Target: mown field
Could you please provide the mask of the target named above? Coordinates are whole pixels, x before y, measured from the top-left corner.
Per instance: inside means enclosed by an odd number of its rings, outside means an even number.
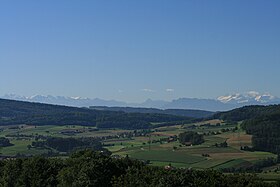
[[[115,145],[107,148],[114,153],[112,154],[123,156],[127,155],[132,158],[148,161],[151,165],[160,166],[164,166],[171,165],[175,167],[179,167],[201,169],[208,169],[206,168],[218,169],[245,166],[255,162],[258,160],[277,156],[267,152],[249,152],[240,150],[240,146],[251,146],[251,136],[246,134],[239,129],[234,132],[230,131],[222,133],[212,134],[213,133],[224,131],[221,129],[232,129],[239,126],[238,124],[234,125],[230,124],[222,124],[220,127],[215,124],[223,122],[215,120],[196,124],[194,129],[193,126],[195,124],[190,124],[159,128],[148,137],[136,137],[130,140],[112,140],[108,143]],[[193,127],[190,130],[202,133],[209,133],[210,135],[204,136],[205,140],[203,144],[195,146],[189,146],[189,147],[181,145],[178,141],[170,142],[153,143],[149,144],[149,140],[153,141],[162,138],[167,138],[171,136],[177,135],[182,132],[189,130],[188,127]],[[213,146],[217,143],[221,143],[225,141],[228,143],[228,147],[224,148]],[[209,122],[211,126],[206,127],[202,124],[208,124]],[[209,157],[201,156],[208,153]]]

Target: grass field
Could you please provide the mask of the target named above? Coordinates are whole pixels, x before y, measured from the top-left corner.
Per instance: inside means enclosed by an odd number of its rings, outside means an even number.
[[[17,154],[17,153],[26,154],[28,155],[31,154],[33,155],[40,154],[48,152],[48,150],[44,149],[37,149],[31,148],[30,150],[26,147],[31,144],[32,141],[28,140],[12,140],[11,143],[15,145],[13,146],[5,147],[1,148],[0,152],[2,155],[13,156]]]
[[[270,173],[259,173],[257,176],[268,182],[280,181],[280,175],[279,171],[278,173],[272,172],[268,172]]]
[[[225,133],[217,136],[225,139],[227,139],[227,143],[232,147],[249,146],[251,146],[251,142],[252,136],[250,135],[245,134],[245,132],[237,132],[233,133]]]
[[[213,168],[216,169],[220,169],[229,168],[244,167],[252,165],[253,164],[248,161],[241,159],[232,159],[234,160],[229,160],[229,161],[218,165]]]
[[[189,154],[184,151],[164,150],[142,150],[138,151],[135,151],[129,155],[133,158],[146,160],[163,162],[176,163],[192,164],[195,163],[205,160],[205,158],[201,156],[197,156]]]
[[[190,168],[191,166],[191,164],[184,163],[174,162],[167,162],[155,161],[151,161],[151,165],[156,166],[158,166],[162,167],[171,165],[172,166],[178,168]]]
[[[10,126],[8,127],[4,126],[0,127],[2,130],[0,133],[0,137],[5,137],[9,139],[13,146],[6,147],[2,147],[0,150],[1,155],[9,156],[13,156],[17,154],[17,153],[29,155],[39,155],[43,153],[46,153],[50,150],[44,149],[34,148],[28,149],[27,146],[31,144],[36,139],[29,137],[17,137],[17,135],[35,136],[38,135],[56,137],[62,137],[66,138],[73,137],[96,137],[109,136],[117,135],[124,132],[130,132],[127,130],[122,130],[114,129],[108,130],[90,131],[94,128],[79,126],[55,126],[51,125],[43,126],[19,125],[21,126]],[[68,135],[61,133],[65,131],[76,131],[80,133],[76,133]],[[119,149],[114,147],[113,152]]]
[[[256,162],[257,160],[275,156],[274,154],[263,152],[246,152],[240,150],[240,146],[251,145],[251,136],[246,134],[240,130],[236,131],[232,131],[237,125],[227,124],[219,120],[205,121],[200,123],[186,124],[174,126],[157,128],[150,134],[145,136],[139,136],[127,138],[117,138],[105,140],[102,142],[108,150],[109,150],[115,155],[125,156],[127,155],[132,158],[143,160],[149,160],[151,165],[160,166],[165,166],[171,164],[172,166],[179,167],[203,169],[208,168],[218,169],[232,167],[237,167]],[[1,127],[0,137],[8,137],[15,146],[5,147],[0,149],[0,153],[3,155],[30,154],[35,155],[45,153],[49,150],[43,149],[39,149],[31,148],[30,150],[26,147],[31,144],[34,139],[30,138],[19,139],[16,135],[38,135],[58,137],[102,137],[118,135],[122,133],[133,131],[114,129],[108,129],[95,131],[94,128],[78,126],[29,126],[25,125],[18,128],[13,128]],[[179,141],[159,141],[189,130],[195,131],[201,134],[208,134],[204,136],[205,142],[200,145],[187,147],[180,144]],[[228,147],[224,148],[213,146],[219,143],[228,142]],[[78,132],[71,134],[64,134],[65,131]],[[208,153],[209,157],[201,156]],[[227,132],[221,132],[225,129],[229,129]],[[150,144],[149,141],[155,142]]]
[[[199,169],[210,168],[217,169],[229,167],[237,167],[250,164],[258,160],[267,158],[268,157],[275,157],[275,154],[264,152],[246,152],[240,150],[240,145],[251,145],[251,136],[247,135],[243,132],[238,130],[237,132],[227,132],[215,135],[205,136],[205,143],[193,147],[180,146],[180,142],[171,142],[169,143],[165,142],[161,144],[150,144],[150,152],[148,145],[143,145],[142,142],[148,141],[147,137],[140,140],[135,139],[129,142],[135,146],[131,147],[126,143],[122,143],[123,147],[117,150],[114,154],[123,155],[128,155],[133,158],[144,160],[150,160],[152,165],[161,166],[171,164],[177,167],[190,167]],[[215,131],[220,131],[225,128],[234,128],[237,126],[231,125],[227,125],[220,121],[215,120],[194,124],[198,127],[193,130],[201,133]],[[152,133],[154,137],[158,136],[165,137],[176,135],[187,130],[186,127],[195,125],[193,124],[187,124],[185,125],[180,125],[169,127],[164,127],[158,128],[156,132]],[[214,143],[221,143],[225,141],[230,145],[225,148],[214,147]],[[206,124],[207,122],[214,126],[200,128],[200,125]],[[202,157],[202,154],[210,154],[209,158]],[[221,126],[216,126],[217,123],[221,123]],[[175,151],[172,149],[176,147]],[[110,150],[114,150],[111,147]]]

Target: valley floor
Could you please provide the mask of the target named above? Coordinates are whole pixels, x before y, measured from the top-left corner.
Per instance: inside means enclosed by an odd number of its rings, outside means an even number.
[[[14,156],[19,154],[32,155],[38,155],[49,152],[49,149],[27,148],[35,139],[36,136],[64,137],[103,137],[102,144],[112,153],[114,157],[122,157],[129,156],[130,158],[142,160],[151,165],[158,166],[169,166],[181,168],[208,169],[215,169],[220,170],[226,168],[234,168],[250,166],[259,160],[277,156],[267,152],[251,152],[239,150],[241,146],[251,146],[251,136],[240,130],[239,124],[227,124],[222,121],[215,120],[192,124],[185,124],[174,126],[150,129],[150,131],[136,132],[131,130],[111,129],[96,129],[92,127],[72,126],[29,126],[25,125],[21,126],[1,127],[0,137],[8,137],[13,146],[5,147],[0,149],[1,156]],[[205,142],[203,144],[194,146],[186,146],[181,144],[172,138],[180,133],[186,131],[195,131],[204,135]],[[268,181],[274,180],[280,178],[280,173],[275,172],[275,168],[269,168],[264,172],[258,175]],[[228,147],[217,147],[216,145],[227,141]]]

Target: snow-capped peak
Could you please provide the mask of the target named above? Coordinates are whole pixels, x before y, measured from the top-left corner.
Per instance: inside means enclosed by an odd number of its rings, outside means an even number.
[[[83,99],[81,97],[69,97],[72,99],[76,100]]]
[[[218,100],[224,103],[226,103],[230,102],[234,100],[240,100],[240,98],[241,94],[237,93],[232,95],[222,96],[218,97]]]
[[[237,93],[231,95],[221,96],[217,98],[217,100],[223,103],[238,104],[244,103],[253,104],[270,104],[277,100],[279,101],[279,99],[269,93],[266,93],[262,94],[258,92],[254,91],[250,91],[243,94]]]
[[[260,93],[256,91],[250,91],[244,94],[250,97],[255,97],[255,98],[261,95],[260,94]]]

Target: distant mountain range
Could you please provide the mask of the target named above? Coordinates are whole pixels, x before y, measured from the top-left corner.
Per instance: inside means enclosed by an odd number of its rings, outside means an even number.
[[[100,106],[115,107],[140,107],[147,108],[170,109],[191,109],[213,111],[224,111],[229,110],[240,107],[250,105],[261,105],[280,104],[280,98],[271,95],[267,93],[263,94],[253,91],[242,94],[238,93],[230,95],[221,96],[216,99],[210,99],[188,98],[182,98],[171,100],[173,101],[155,100],[149,99],[142,103],[128,103],[120,101],[112,100],[105,100],[97,98],[94,99],[77,97],[52,96],[50,95],[46,96],[40,95],[31,96],[31,97],[20,96],[13,94],[6,95],[0,98],[7,99],[43,103],[61,105],[80,107]]]
[[[244,94],[242,94],[238,93],[226,96],[221,96],[216,99],[223,103],[230,104],[235,104],[239,105],[241,104],[250,105],[254,105],[265,104],[263,105],[272,104],[279,104],[280,100],[280,98],[273,96],[270,94],[269,93],[261,94],[259,92],[253,91],[251,91]]]

